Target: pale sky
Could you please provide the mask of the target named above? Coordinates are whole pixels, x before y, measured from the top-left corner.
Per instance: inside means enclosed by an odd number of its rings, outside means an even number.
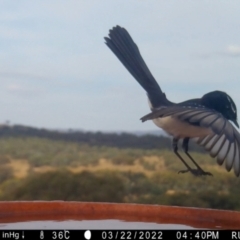
[[[215,90],[226,91],[234,100],[240,113],[240,1],[236,0],[228,1],[210,0],[193,1],[182,0],[176,1],[152,0],[148,1],[140,0],[87,0],[15,1],[0,1],[0,124],[8,120],[13,124],[19,124],[54,129],[73,129],[109,131],[119,130],[128,131],[136,131],[157,130],[156,126],[151,122],[142,123],[139,119],[144,115],[150,112],[145,92],[104,43],[103,37],[108,35],[108,30],[114,26],[119,25],[127,29],[137,44],[147,65],[170,100],[177,102],[199,97],[208,92]]]

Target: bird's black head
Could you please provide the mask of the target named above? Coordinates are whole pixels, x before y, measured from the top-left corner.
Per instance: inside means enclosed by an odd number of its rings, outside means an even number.
[[[207,107],[208,108],[213,109],[221,113],[226,119],[231,120],[239,129],[239,125],[237,121],[237,111],[236,106],[234,102],[231,97],[224,92],[220,91],[214,91],[204,95],[201,99],[201,104]]]

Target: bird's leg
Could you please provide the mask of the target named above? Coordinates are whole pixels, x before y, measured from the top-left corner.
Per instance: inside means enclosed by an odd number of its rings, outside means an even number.
[[[189,138],[184,138],[183,140],[182,147],[185,153],[191,160],[197,168],[197,169],[192,170],[197,174],[195,175],[207,175],[211,176],[213,175],[209,172],[205,172],[197,163],[188,152],[188,148]]]
[[[178,152],[178,140],[180,139],[174,138],[173,137],[172,144],[173,150],[174,152],[183,163],[186,167],[188,169],[180,171],[177,173],[182,173],[189,172],[193,173],[193,169],[188,165]]]

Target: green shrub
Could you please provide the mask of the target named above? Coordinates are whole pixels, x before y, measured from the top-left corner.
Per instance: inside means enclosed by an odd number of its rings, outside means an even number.
[[[102,175],[96,175],[89,172],[85,172],[74,174],[65,170],[60,171],[50,172],[40,174],[36,174],[26,178],[15,189],[14,187],[9,191],[5,191],[5,194],[2,193],[1,200],[54,200],[77,201],[84,201],[117,202],[123,202],[124,194],[124,185],[121,178],[115,174],[111,173],[106,173]]]

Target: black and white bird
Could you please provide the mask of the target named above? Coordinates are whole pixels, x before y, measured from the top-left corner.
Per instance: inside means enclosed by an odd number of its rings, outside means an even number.
[[[143,88],[147,93],[150,107],[152,112],[141,118],[142,121],[152,120],[155,124],[173,137],[173,148],[174,152],[187,168],[178,172],[181,173],[189,172],[196,176],[209,175],[213,175],[203,170],[191,156],[188,152],[188,143],[191,138],[198,144],[204,147],[209,153],[211,157],[216,157],[218,165],[222,165],[225,160],[225,166],[228,172],[233,168],[236,177],[240,175],[240,135],[234,125],[239,128],[237,120],[237,111],[235,103],[229,95],[221,91],[216,91],[210,92],[199,98],[192,99],[179,103],[174,103],[168,100],[148,68],[142,57],[138,48],[129,34],[123,27],[115,26],[109,32],[109,37],[105,37],[106,44]],[[191,168],[178,152],[178,140],[183,139],[182,146],[185,153],[197,168]]]

